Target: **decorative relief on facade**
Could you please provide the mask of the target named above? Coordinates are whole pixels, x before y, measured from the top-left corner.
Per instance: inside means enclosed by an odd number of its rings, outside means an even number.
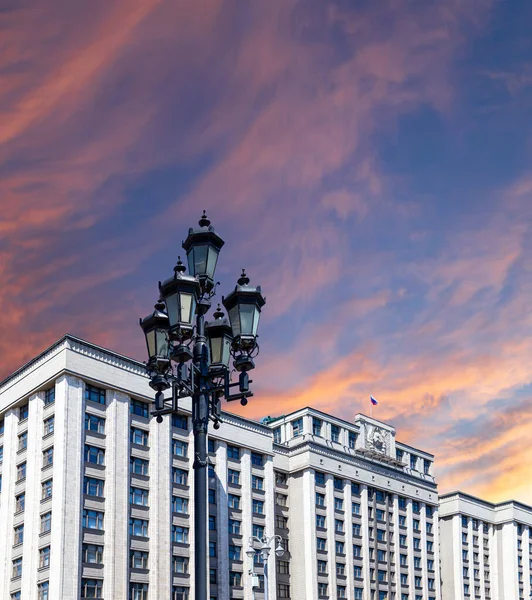
[[[390,434],[386,431],[375,426],[371,427],[372,426],[366,428],[366,448],[370,449],[383,454],[390,455]]]

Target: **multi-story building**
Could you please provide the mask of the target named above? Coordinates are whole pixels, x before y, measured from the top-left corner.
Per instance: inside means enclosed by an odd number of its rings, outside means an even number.
[[[77,600],[85,598],[152,600],[163,598],[185,600],[194,596],[194,559],[192,439],[189,402],[183,401],[181,412],[158,423],[149,416],[153,394],[141,363],[68,335],[0,383],[0,519],[3,534],[0,540],[0,597],[7,600]],[[261,423],[224,412],[221,429],[209,431],[209,512],[210,596],[219,600],[264,598],[264,564],[250,564],[246,553],[249,537],[280,535],[285,553],[280,558],[271,553],[267,577],[269,597],[308,600],[347,598],[369,600],[440,600],[438,517],[438,497],[433,472],[433,456],[396,441],[394,427],[358,414],[351,423],[306,407],[280,419],[264,419]],[[259,588],[253,588],[252,570],[259,575]]]
[[[458,598],[486,600],[529,600],[532,596],[532,507],[513,501],[494,504],[460,492],[453,492],[440,496],[440,518],[442,593],[443,600],[454,600]]]

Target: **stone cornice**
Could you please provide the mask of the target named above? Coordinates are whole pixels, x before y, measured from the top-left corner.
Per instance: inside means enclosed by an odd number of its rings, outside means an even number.
[[[400,481],[423,488],[431,492],[436,492],[437,486],[435,483],[417,478],[395,469],[391,469],[379,463],[358,456],[342,453],[336,450],[311,442],[305,442],[295,447],[288,448],[286,453],[291,457],[308,451],[312,451],[318,454],[346,462],[354,466],[368,470],[394,479]]]

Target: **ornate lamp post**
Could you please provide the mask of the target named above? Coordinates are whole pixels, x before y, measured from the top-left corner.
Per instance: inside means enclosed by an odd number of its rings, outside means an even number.
[[[188,237],[182,244],[187,254],[189,274],[179,258],[172,277],[159,284],[160,298],[153,313],[139,321],[145,335],[148,353],[147,371],[150,377],[150,386],[156,391],[153,414],[160,424],[164,415],[177,412],[180,398],[191,397],[194,441],[195,563],[195,600],[207,600],[207,518],[207,437],[209,420],[213,420],[216,430],[221,425],[221,398],[231,401],[239,400],[243,406],[253,394],[250,390],[248,371],[254,368],[254,357],[258,354],[257,333],[261,309],[265,303],[260,287],[252,287],[244,270],[235,288],[222,302],[229,314],[229,321],[225,318],[219,304],[211,322],[204,322],[215,292],[214,276],[219,252],[225,242],[214,230],[204,211],[199,223],[199,229],[189,229]],[[240,374],[234,384],[231,379],[231,358],[235,370]],[[164,398],[164,392],[171,388],[171,397]],[[234,386],[238,388],[235,393],[230,393]]]
[[[261,538],[252,535],[249,539],[249,545],[246,554],[253,562],[255,555],[259,555],[262,557],[264,564],[264,600],[268,600],[268,561],[273,544],[271,543],[277,541],[277,545],[275,551],[276,556],[280,557],[284,555],[284,550],[281,544],[282,540],[281,536],[277,535],[274,535],[269,538],[265,537]],[[254,576],[253,567],[250,573]],[[260,544],[260,546],[256,548],[255,544]]]

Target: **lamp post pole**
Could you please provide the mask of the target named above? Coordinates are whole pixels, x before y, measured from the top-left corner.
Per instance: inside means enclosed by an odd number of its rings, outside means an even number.
[[[274,536],[261,538],[257,536],[251,536],[249,539],[249,546],[246,552],[247,556],[252,560],[252,565],[251,574],[253,574],[253,559],[256,554],[260,554],[262,556],[264,563],[264,600],[268,600],[269,593],[268,586],[268,564],[272,546],[272,542],[277,541],[277,546],[275,552],[276,556],[280,557],[284,555],[284,550],[281,544],[282,540],[281,536],[277,535],[272,535]],[[262,545],[258,548],[254,546],[255,542]]]
[[[252,394],[248,372],[255,367],[254,358],[258,353],[257,332],[261,309],[266,303],[259,286],[252,287],[244,269],[234,289],[222,302],[229,315],[229,322],[219,306],[213,315],[214,321],[206,322],[205,318],[215,294],[214,274],[219,252],[224,242],[211,225],[204,211],[199,223],[200,229],[190,229],[183,246],[188,255],[189,275],[180,259],[174,269],[174,275],[159,285],[160,299],[155,306],[155,311],[139,322],[145,335],[149,359],[146,365],[151,387],[156,391],[152,414],[160,424],[165,415],[179,413],[179,399],[192,398],[192,423],[194,439],[194,495],[195,515],[194,520],[195,600],[208,600],[207,507],[207,441],[209,420],[213,421],[216,430],[222,421],[221,398],[229,402],[237,400],[245,406]],[[239,373],[238,382],[232,382],[232,368]],[[171,388],[171,397],[165,398],[164,391]],[[233,387],[239,388],[235,393],[230,393]]]

